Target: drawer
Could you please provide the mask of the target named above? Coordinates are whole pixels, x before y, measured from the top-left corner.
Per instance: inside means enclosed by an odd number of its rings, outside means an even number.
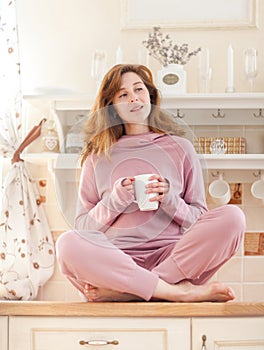
[[[160,350],[171,350],[178,349],[185,350],[190,349],[190,320],[186,318],[177,319],[173,318],[127,318],[67,317],[15,317],[10,317],[10,331],[9,350],[57,350],[61,348],[64,350],[86,349],[145,350],[151,349]]]

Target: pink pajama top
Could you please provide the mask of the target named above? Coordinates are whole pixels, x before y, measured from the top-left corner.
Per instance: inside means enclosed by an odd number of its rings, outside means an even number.
[[[75,226],[78,233],[85,236],[86,232],[95,237],[99,232],[104,233],[108,240],[121,249],[131,249],[154,250],[178,241],[183,233],[198,219],[201,214],[207,211],[205,198],[203,177],[199,160],[191,142],[182,137],[150,132],[142,135],[124,135],[112,147],[109,161],[104,155],[99,156],[91,155],[87,158],[83,166],[80,179],[79,194]],[[158,174],[167,179],[170,185],[169,191],[164,197],[157,211],[140,211],[135,201],[134,195],[126,190],[121,184],[124,178],[146,173]]]

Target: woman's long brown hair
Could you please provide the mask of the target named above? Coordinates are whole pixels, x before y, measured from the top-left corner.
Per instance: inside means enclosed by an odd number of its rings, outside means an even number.
[[[173,134],[182,136],[183,132],[170,114],[160,110],[160,97],[159,92],[154,84],[151,71],[145,65],[123,64],[118,64],[111,68],[104,77],[99,89],[98,94],[88,119],[84,126],[84,138],[85,146],[82,153],[81,165],[90,154],[99,155],[103,153],[106,157],[110,158],[110,150],[112,145],[117,142],[120,137],[125,134],[125,129],[122,120],[118,115],[114,107],[113,102],[114,97],[121,87],[121,78],[124,73],[133,72],[139,76],[147,88],[150,95],[151,111],[148,120],[150,131],[163,134]]]

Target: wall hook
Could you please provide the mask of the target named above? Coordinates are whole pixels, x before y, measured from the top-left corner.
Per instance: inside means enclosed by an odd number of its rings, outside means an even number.
[[[261,169],[260,171],[259,169],[257,172],[253,172],[253,176],[256,177],[256,178],[261,177],[262,173]]]
[[[178,118],[182,118],[180,119],[184,118],[185,114],[180,114],[180,109],[177,109],[176,112],[176,117]]]
[[[218,171],[214,172],[211,172],[211,176],[215,178],[216,177],[220,177],[221,174],[223,177],[223,173],[221,173]]]
[[[221,108],[217,109],[217,114],[212,114],[212,117],[217,118],[224,118],[225,116],[225,114],[221,114],[221,109],[219,109]]]
[[[264,118],[264,115],[262,113],[262,107],[261,109],[260,107],[259,112],[258,114],[254,113],[253,114],[254,117],[257,118]]]

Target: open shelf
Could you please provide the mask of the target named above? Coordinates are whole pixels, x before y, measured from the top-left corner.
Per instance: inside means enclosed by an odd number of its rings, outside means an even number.
[[[222,155],[204,154],[198,154],[199,158],[201,161],[203,167],[210,169],[232,169],[259,170],[264,170],[264,154],[226,154]],[[25,161],[41,165],[49,164],[52,169],[75,169],[80,168],[80,156],[77,154],[55,153],[26,153],[21,155],[21,158]]]
[[[207,94],[195,93],[187,93],[172,97],[167,96],[163,96],[161,102],[161,107],[170,110],[177,117],[179,112],[178,121],[182,120],[183,126],[187,126],[194,127],[194,134],[201,127],[205,126],[217,130],[222,128],[233,127],[238,127],[241,136],[248,137],[246,129],[241,130],[241,125],[245,128],[254,128],[257,132],[259,128],[263,128],[264,122],[264,93],[257,93],[211,93]],[[86,94],[72,94],[28,94],[23,98],[31,104],[46,106],[50,113],[56,124],[60,142],[61,150],[63,152],[66,132],[71,125],[72,119],[77,113],[89,111],[96,97]],[[222,170],[254,170],[252,171],[264,170],[264,155],[260,130],[257,141],[260,147],[255,151],[261,153],[253,154],[226,154],[222,155],[204,154],[198,154],[203,169]],[[74,170],[80,169],[80,158],[78,154],[55,153],[25,153],[22,156],[25,161],[37,164],[46,165],[51,172],[61,180],[65,181],[65,177],[72,176]],[[251,138],[247,142],[255,142],[252,130],[249,134]],[[221,108],[221,115],[215,115]]]
[[[237,169],[252,170],[264,170],[264,154],[226,154],[222,155],[204,154],[199,154],[199,157],[202,163],[203,167],[210,169],[228,169],[233,170]]]
[[[173,97],[163,96],[161,105],[163,108],[194,109],[204,108],[207,109],[216,109],[220,108],[225,109],[260,109],[264,108],[264,93],[210,93],[206,94],[196,93],[190,94],[184,94]]]
[[[162,96],[161,105],[164,108],[183,108],[187,109],[198,108],[216,108],[237,109],[264,108],[264,93],[248,93],[209,93],[205,94],[201,93],[188,93],[175,96]],[[69,94],[65,95],[61,94],[27,94],[22,97],[32,103],[40,103],[55,102],[55,110],[75,110],[90,109],[94,101],[96,96],[85,94]]]
[[[24,161],[35,164],[48,166],[50,170],[61,169],[70,169],[68,170],[80,168],[80,156],[77,154],[55,153],[25,153],[20,156]]]

